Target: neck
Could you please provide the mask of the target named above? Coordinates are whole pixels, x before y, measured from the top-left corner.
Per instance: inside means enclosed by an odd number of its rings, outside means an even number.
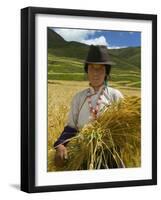
[[[98,92],[99,90],[103,85],[102,83],[100,86],[92,86],[95,92]]]
[[[95,92],[98,92],[100,88],[101,87],[93,87]]]

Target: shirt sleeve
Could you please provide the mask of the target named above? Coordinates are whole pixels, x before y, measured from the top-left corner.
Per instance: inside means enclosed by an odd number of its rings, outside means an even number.
[[[115,89],[114,88],[113,99],[116,103],[117,102],[125,97],[123,95],[119,90]]]
[[[58,145],[62,144],[66,145],[67,144],[69,139],[76,135],[77,131],[78,131],[77,128],[78,113],[79,105],[79,94],[76,94],[73,98],[71,103],[70,110],[68,116],[67,122],[65,126],[63,131],[60,136],[54,144],[53,147],[56,148],[57,148]]]
[[[77,129],[78,116],[79,110],[79,93],[77,93],[73,98],[71,103],[70,110],[68,114],[68,116],[66,126],[69,126],[73,128]]]
[[[77,132],[77,130],[68,126],[66,126],[61,134],[57,140],[53,145],[54,148],[57,148],[58,145],[63,144],[64,144],[65,147],[67,143],[68,143],[69,139],[75,136]]]

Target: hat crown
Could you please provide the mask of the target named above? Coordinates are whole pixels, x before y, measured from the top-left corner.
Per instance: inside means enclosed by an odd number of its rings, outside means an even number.
[[[103,45],[91,45],[89,49],[87,57],[85,62],[88,63],[108,64],[112,64],[111,63],[108,52],[107,47]]]

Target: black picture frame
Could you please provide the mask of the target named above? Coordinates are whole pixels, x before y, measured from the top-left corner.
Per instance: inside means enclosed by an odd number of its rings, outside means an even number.
[[[155,185],[157,184],[157,16],[150,14],[139,14],[129,13],[111,12],[103,11],[81,10],[50,8],[28,7],[21,9],[21,190],[29,193],[58,191],[73,190],[91,189],[106,188],[119,187],[132,186]],[[35,17],[37,14],[60,15],[72,16],[93,17],[99,17],[121,19],[150,20],[152,23],[152,179],[138,180],[123,181],[111,182],[104,182],[76,184],[37,186],[35,184],[35,141],[35,104],[36,106],[35,97],[35,36]]]

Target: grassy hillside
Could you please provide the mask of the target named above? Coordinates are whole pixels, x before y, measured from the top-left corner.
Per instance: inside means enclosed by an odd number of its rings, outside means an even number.
[[[87,80],[87,76],[84,72],[84,64],[82,60],[74,58],[63,57],[59,57],[55,56],[52,54],[48,54],[48,80],[72,80],[83,81]],[[140,87],[140,69],[135,67],[130,67],[130,65],[122,61],[119,61],[119,65],[113,66],[112,65],[111,77],[110,81],[112,81],[123,86],[138,87],[136,88]],[[130,69],[130,70],[127,69],[131,68]],[[121,66],[122,63],[122,68]]]
[[[132,65],[136,67],[140,68],[141,62],[141,48],[139,47],[127,47],[129,48],[115,49],[110,49],[110,53],[113,57],[116,56],[120,58],[122,60],[123,60],[131,65]]]

